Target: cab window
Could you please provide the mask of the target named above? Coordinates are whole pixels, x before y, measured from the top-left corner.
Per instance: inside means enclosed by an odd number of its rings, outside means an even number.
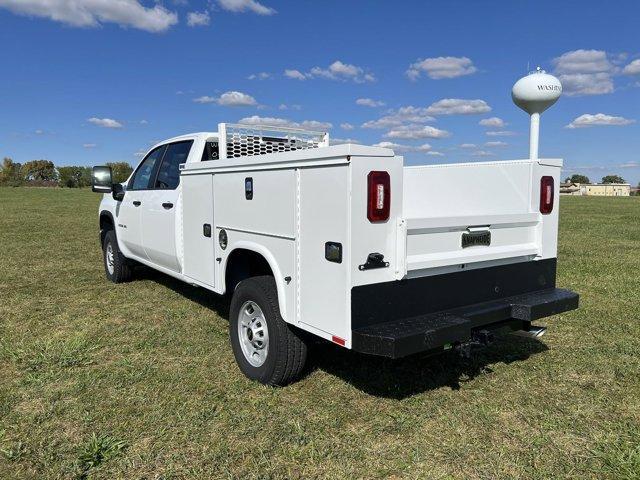
[[[166,146],[161,146],[151,151],[141,163],[131,180],[129,186],[129,190],[142,190],[150,188],[149,184],[153,175],[156,166],[162,158],[165,150]]]
[[[157,175],[154,187],[156,189],[175,189],[179,185],[180,175],[179,165],[185,163],[188,157],[193,141],[193,140],[178,142],[168,145]]]

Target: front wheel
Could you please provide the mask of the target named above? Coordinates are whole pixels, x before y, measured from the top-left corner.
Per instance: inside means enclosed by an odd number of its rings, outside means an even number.
[[[242,281],[235,290],[230,307],[230,336],[233,352],[238,366],[247,377],[267,385],[282,386],[297,380],[300,376],[306,361],[308,347],[300,335],[282,319],[278,304],[277,290],[274,278],[270,276],[258,276]]]
[[[131,279],[132,275],[131,267],[127,262],[127,260],[119,249],[115,233],[113,230],[109,230],[105,236],[103,246],[103,258],[106,276],[112,283],[120,283],[125,282]]]

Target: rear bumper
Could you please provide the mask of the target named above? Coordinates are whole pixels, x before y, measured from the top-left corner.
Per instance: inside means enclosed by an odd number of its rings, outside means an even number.
[[[447,344],[468,341],[476,330],[497,328],[507,326],[514,330],[527,329],[532,320],[578,308],[578,295],[570,291],[556,288],[556,258],[550,258],[475,269],[462,269],[457,272],[353,287],[351,294],[351,314],[352,348],[358,351],[395,358],[442,347]]]
[[[436,313],[421,315],[362,327],[352,331],[352,348],[360,352],[394,358],[398,358],[421,352],[442,350],[445,346],[471,341],[475,331],[505,328],[513,330],[526,330],[534,320],[578,308],[579,295],[569,290],[552,288],[453,309]]]

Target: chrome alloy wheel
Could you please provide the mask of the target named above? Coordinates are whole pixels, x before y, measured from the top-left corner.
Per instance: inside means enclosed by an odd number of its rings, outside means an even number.
[[[105,252],[105,257],[106,261],[107,269],[110,275],[114,275],[115,265],[113,247],[111,243],[108,243]]]
[[[240,309],[238,316],[238,337],[243,354],[246,360],[254,367],[259,367],[263,365],[267,359],[269,343],[269,336],[267,324],[264,314],[258,305],[252,301],[246,301]]]

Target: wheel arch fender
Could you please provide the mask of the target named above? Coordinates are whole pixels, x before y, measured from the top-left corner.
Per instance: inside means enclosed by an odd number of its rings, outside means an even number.
[[[221,281],[223,289],[223,293],[227,293],[229,288],[233,288],[227,284],[227,277],[229,261],[234,255],[234,253],[243,250],[249,251],[260,256],[264,259],[271,270],[275,281],[278,295],[278,303],[282,318],[287,322],[291,321],[287,318],[291,315],[287,308],[287,295],[285,287],[285,281],[280,267],[276,259],[271,250],[259,243],[248,240],[239,240],[233,244],[228,253],[223,259],[221,266]]]
[[[116,225],[114,217],[112,213],[108,210],[103,209],[99,213],[100,245],[102,247],[106,233],[108,230],[108,228],[104,228],[110,223],[112,228],[115,234],[116,229]],[[117,240],[117,233],[116,238]]]
[[[118,247],[125,257],[130,258],[132,257],[130,250],[122,243],[120,241],[117,230],[116,218],[112,211],[105,209],[101,209],[99,214],[100,224],[100,237],[101,247],[102,247],[106,233],[107,229],[103,229],[103,221],[106,219],[111,223],[112,229],[116,238],[116,242],[118,243]],[[117,210],[116,213],[117,216]]]

